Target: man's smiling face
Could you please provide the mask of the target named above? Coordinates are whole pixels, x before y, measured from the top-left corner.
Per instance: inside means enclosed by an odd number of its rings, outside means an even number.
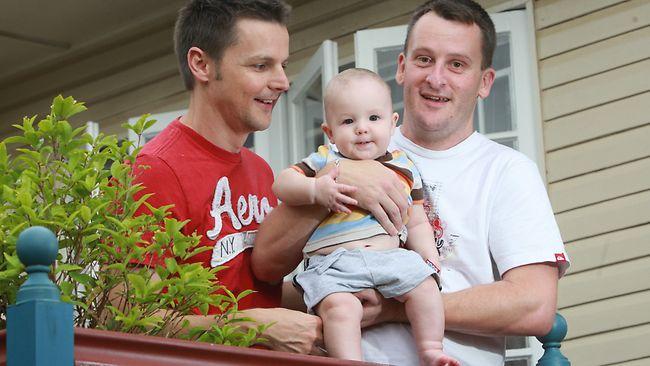
[[[494,70],[490,68],[481,70],[481,31],[475,24],[469,25],[443,19],[433,12],[422,15],[412,29],[406,54],[399,55],[396,81],[404,87],[404,132],[406,136],[419,145],[437,150],[447,149],[462,141],[473,132],[472,117],[479,96],[483,98],[487,97],[494,78]]]

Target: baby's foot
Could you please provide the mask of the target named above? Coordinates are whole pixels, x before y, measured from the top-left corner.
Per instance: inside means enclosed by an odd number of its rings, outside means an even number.
[[[442,350],[436,349],[423,351],[420,358],[421,360],[421,365],[426,366],[461,366],[460,362],[453,358],[443,353]]]

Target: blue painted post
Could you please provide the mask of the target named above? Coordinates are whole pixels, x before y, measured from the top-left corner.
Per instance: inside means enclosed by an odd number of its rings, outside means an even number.
[[[538,361],[537,366],[570,366],[571,364],[569,360],[561,353],[560,349],[562,340],[564,339],[567,333],[567,323],[564,317],[557,313],[551,330],[547,335],[537,338],[542,344],[545,351],[543,355]]]
[[[55,261],[58,250],[58,243],[54,234],[47,228],[36,226],[24,230],[19,236],[17,244],[17,253],[21,261],[25,266],[29,277],[18,291],[16,304],[9,307],[7,313],[7,366],[72,366],[74,361],[73,348],[74,339],[73,322],[72,316],[73,312],[72,305],[61,302],[59,290],[49,278],[50,267]]]

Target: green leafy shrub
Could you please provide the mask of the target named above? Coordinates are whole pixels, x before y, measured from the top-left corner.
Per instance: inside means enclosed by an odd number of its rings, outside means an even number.
[[[120,143],[115,135],[91,137],[83,127],[73,129],[68,121],[70,117],[85,110],[85,106],[69,97],[54,98],[50,115],[36,123],[36,117],[24,118],[22,125],[13,125],[22,132],[0,143],[0,185],[3,202],[0,206],[0,248],[3,254],[0,259],[0,329],[4,327],[7,306],[15,302],[17,290],[26,277],[15,250],[18,234],[28,226],[41,225],[53,230],[59,242],[59,257],[53,273],[54,282],[59,286],[63,300],[74,305],[74,321],[76,326],[163,336],[178,336],[226,344],[245,346],[261,341],[260,335],[266,328],[265,324],[244,332],[236,323],[247,320],[237,316],[237,301],[250,292],[236,296],[219,284],[216,275],[223,267],[208,269],[199,264],[185,263],[185,259],[210,248],[197,246],[199,239],[198,235],[186,236],[180,231],[186,223],[166,217],[170,207],[153,208],[145,202],[148,194],[136,200],[133,195],[143,188],[134,184],[130,166],[139,150],[129,142]],[[215,325],[206,329],[192,329],[183,318],[197,308],[205,315],[210,305],[222,309]],[[154,270],[132,264],[151,255],[161,256],[166,250],[175,254]],[[140,135],[156,121],[144,116],[132,125],[122,125]],[[142,204],[149,206],[152,215],[134,215]],[[10,155],[6,148],[13,143],[15,148]]]

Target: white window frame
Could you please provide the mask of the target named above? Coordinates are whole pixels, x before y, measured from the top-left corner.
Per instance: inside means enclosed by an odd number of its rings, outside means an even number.
[[[295,78],[288,93],[289,137],[289,146],[290,150],[288,155],[290,160],[287,164],[291,164],[303,158],[309,153],[304,151],[305,147],[304,110],[302,103],[310,86],[320,77],[321,81],[322,95],[324,95],[327,84],[338,72],[338,48],[336,42],[329,40],[325,40],[314,54],[300,73]]]
[[[536,63],[536,56],[534,46],[534,32],[531,23],[532,15],[532,4],[526,2],[526,10],[520,10],[491,14],[497,33],[509,31],[510,35],[510,65],[511,75],[510,92],[513,109],[512,115],[515,126],[513,130],[503,133],[486,135],[493,139],[517,136],[519,150],[537,163],[540,171],[544,177],[544,157],[541,139],[541,128]],[[406,25],[376,29],[362,30],[355,33],[355,49],[356,67],[366,68],[375,71],[379,70],[376,49],[402,46],[405,38],[407,29]],[[531,366],[544,354],[540,342],[534,337],[527,337],[528,348],[506,350],[506,360],[528,359]]]

